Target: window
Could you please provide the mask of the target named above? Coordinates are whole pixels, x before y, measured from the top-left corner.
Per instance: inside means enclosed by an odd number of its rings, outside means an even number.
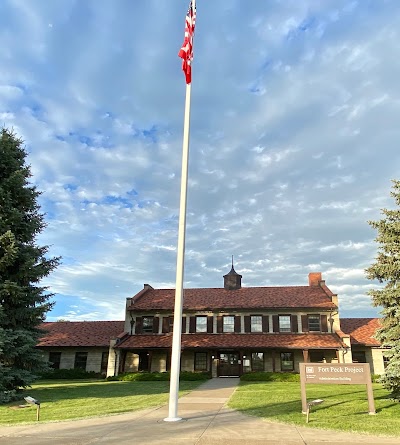
[[[321,330],[320,320],[320,316],[318,315],[308,315],[308,321],[309,331],[312,332],[320,332]]]
[[[203,332],[207,332],[207,316],[196,316],[196,332],[200,333]]]
[[[386,369],[389,363],[389,357],[388,357],[384,355],[383,354],[383,359],[384,369]]]
[[[169,321],[169,332],[173,332],[174,316],[170,316],[168,317]]]
[[[207,353],[205,352],[196,352],[195,355],[195,359],[194,370],[197,371],[207,371]]]
[[[74,369],[78,369],[77,368],[81,369],[86,370],[87,359],[88,353],[86,352],[76,352],[75,357]]]
[[[54,369],[60,369],[61,356],[61,352],[50,352],[49,355],[49,360],[50,366]]]
[[[142,320],[142,332],[145,333],[153,333],[153,324],[154,318],[152,317],[143,317]]]
[[[223,332],[225,333],[230,332],[234,332],[234,325],[235,317],[233,316],[223,316]]]
[[[106,352],[102,352],[101,363],[101,372],[102,374],[106,374],[107,373],[108,363],[108,359],[109,353],[108,351]]]
[[[360,363],[367,363],[366,358],[366,356],[365,351],[353,351],[352,354],[353,362]]]
[[[281,355],[281,370],[284,371],[293,371],[294,369],[294,362],[293,353],[291,352],[282,352]]]
[[[291,319],[290,315],[279,315],[279,332],[291,332]]]
[[[251,321],[251,332],[262,332],[262,316],[260,315],[252,315],[250,319]]]
[[[264,354],[262,353],[253,352],[251,355],[252,372],[253,371],[264,371]]]

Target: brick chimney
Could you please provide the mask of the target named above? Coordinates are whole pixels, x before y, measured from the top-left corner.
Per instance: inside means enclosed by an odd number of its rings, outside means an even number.
[[[312,272],[308,274],[309,282],[309,286],[313,287],[317,287],[321,285],[320,284],[322,280],[322,273],[320,272]]]

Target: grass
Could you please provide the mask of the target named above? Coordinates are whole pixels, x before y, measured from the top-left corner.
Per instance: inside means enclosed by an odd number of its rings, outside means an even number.
[[[400,435],[400,404],[389,399],[388,392],[378,384],[373,384],[376,415],[369,415],[366,389],[364,385],[307,385],[307,399],[311,400],[319,398],[323,399],[325,403],[312,408],[309,425],[305,423],[306,416],[301,413],[300,383],[291,382],[242,382],[229,402],[229,406],[250,415],[261,417],[265,419],[304,426],[352,432],[357,432],[378,435]]]
[[[31,388],[24,391],[19,401],[0,406],[0,424],[15,424],[36,421],[36,407],[18,408],[18,405],[25,404],[23,397],[30,396],[40,401],[40,421],[55,421],[100,416],[128,412],[161,405],[168,402],[169,392],[169,381],[156,382],[102,381],[59,381],[49,380],[36,382]],[[190,391],[203,382],[199,381],[182,381],[180,385],[180,396]]]

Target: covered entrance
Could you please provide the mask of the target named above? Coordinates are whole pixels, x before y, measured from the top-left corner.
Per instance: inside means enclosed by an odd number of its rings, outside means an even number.
[[[241,369],[241,362],[239,352],[220,352],[219,355],[218,372],[217,370],[218,376],[223,376],[228,377],[239,376],[242,374]]]

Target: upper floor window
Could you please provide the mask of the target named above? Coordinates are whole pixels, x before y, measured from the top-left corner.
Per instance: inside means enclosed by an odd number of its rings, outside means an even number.
[[[318,332],[322,331],[321,330],[320,316],[318,315],[308,315],[308,325],[309,331]]]
[[[150,316],[144,316],[142,319],[142,332],[145,333],[153,333],[153,329],[154,317]]]
[[[200,333],[205,332],[203,333],[207,332],[207,316],[196,316],[196,332]]]
[[[260,315],[252,315],[250,318],[251,328],[251,332],[262,332],[262,316]]]
[[[234,332],[234,327],[235,317],[233,316],[223,316],[223,332],[225,333],[230,332]]]
[[[289,315],[279,315],[279,332],[291,332],[291,316]]]

